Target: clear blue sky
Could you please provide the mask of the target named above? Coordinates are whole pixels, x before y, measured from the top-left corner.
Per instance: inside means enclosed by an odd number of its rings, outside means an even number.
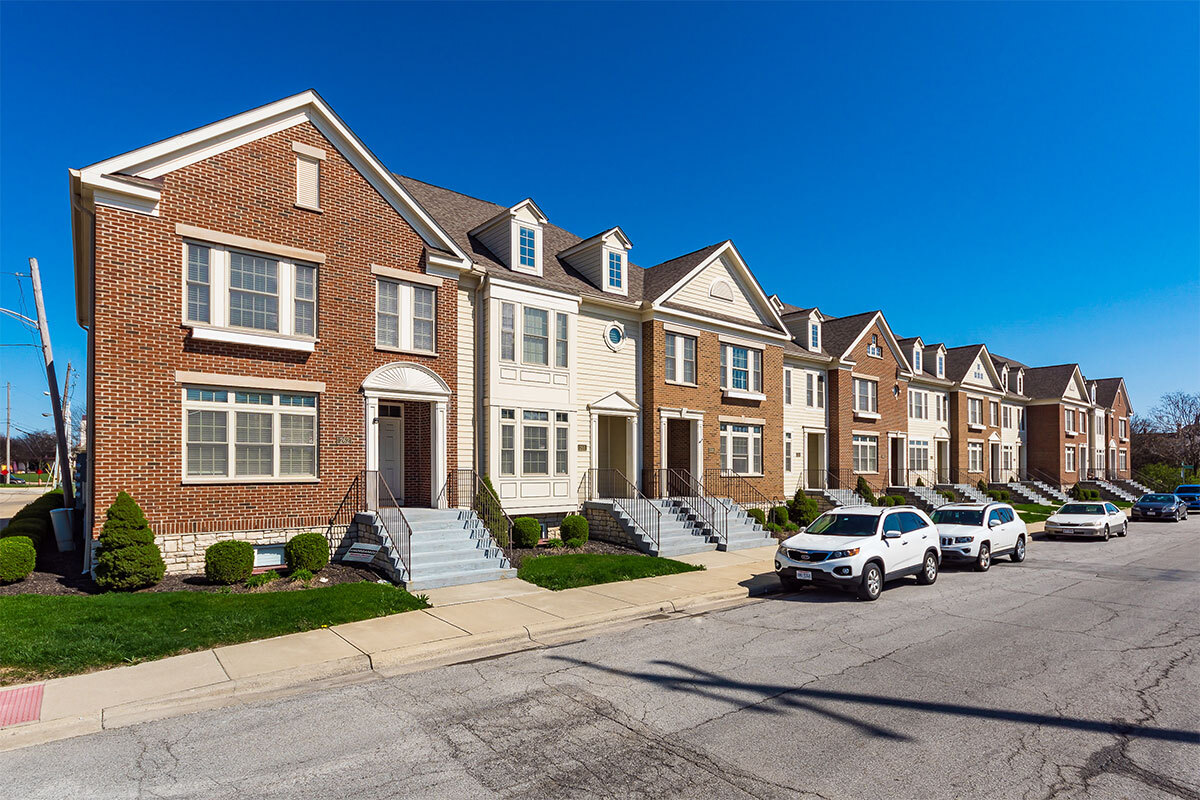
[[[27,256],[38,255],[48,280],[50,316],[59,365],[85,363],[85,338],[73,315],[67,171],[310,87],[316,88],[392,170],[509,205],[531,195],[554,222],[583,236],[619,223],[634,240],[633,261],[645,266],[732,237],[769,292],[839,315],[883,307],[897,334],[957,345],[984,341],[997,352],[1035,365],[1079,362],[1089,377],[1125,375],[1136,409],[1146,412],[1166,390],[1200,391],[1199,5],[1195,3],[719,4],[432,5],[0,4],[0,271],[24,270]],[[37,350],[0,347],[2,379],[14,382],[15,419],[25,428],[46,426]],[[2,275],[0,307],[21,306],[14,277]],[[0,343],[29,341],[16,325],[0,321]]]

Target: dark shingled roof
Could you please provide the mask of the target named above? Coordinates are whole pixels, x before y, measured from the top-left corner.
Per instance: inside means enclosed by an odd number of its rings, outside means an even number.
[[[726,243],[722,241],[661,263],[645,271],[643,298],[649,301],[655,300],[668,290]]]
[[[999,368],[1001,365],[1006,364],[1010,367],[1010,370],[1023,368],[1025,369],[1029,369],[1028,365],[1011,358],[998,355],[994,353],[989,353],[994,364]]]
[[[1116,396],[1123,378],[1113,378],[1097,379],[1093,381],[1096,385],[1096,400],[1098,404],[1106,408],[1110,408],[1115,404]]]
[[[931,344],[922,342],[922,352],[921,377],[931,379],[935,381],[948,381],[947,377],[939,378],[936,373],[936,355],[932,358],[928,357],[928,353],[936,353],[937,348],[945,346],[938,343]],[[896,340],[908,359],[909,349],[920,337],[908,337]]]
[[[1076,369],[1076,363],[1059,365],[1030,368],[1026,371],[1025,384],[1026,394],[1033,399],[1058,398],[1063,396]]]
[[[981,343],[953,348],[948,348],[946,352],[945,367],[946,378],[957,382],[961,382],[983,348]]]
[[[808,349],[807,344],[809,335],[807,317],[796,313],[782,315],[785,327],[792,338],[791,344],[795,347],[795,350],[810,355],[818,354]],[[826,347],[826,339],[824,333],[820,338],[820,355],[828,357],[830,353]],[[793,352],[791,348],[787,348],[788,352]]]
[[[781,316],[784,316],[796,314],[807,314],[816,309],[800,307],[780,301],[782,307]]]
[[[841,358],[859,336],[868,326],[875,315],[880,313],[877,309],[850,316],[826,319],[822,324],[822,342],[824,351],[837,358]]]

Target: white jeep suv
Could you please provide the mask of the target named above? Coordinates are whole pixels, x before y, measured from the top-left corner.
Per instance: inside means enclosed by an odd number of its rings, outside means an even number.
[[[920,509],[910,506],[877,507],[865,506],[840,506],[822,514],[805,529],[782,542],[775,555],[775,571],[785,589],[815,584],[830,585],[856,590],[862,600],[878,599],[886,580],[914,574],[922,585],[932,584],[937,578],[941,558],[937,532],[931,520]]]
[[[1013,562],[1021,562],[1025,559],[1028,534],[1026,526],[1010,505],[1002,503],[954,503],[941,506],[933,512],[932,519],[938,530],[942,555],[945,560],[972,562],[977,571],[987,571],[995,557],[1008,554]]]

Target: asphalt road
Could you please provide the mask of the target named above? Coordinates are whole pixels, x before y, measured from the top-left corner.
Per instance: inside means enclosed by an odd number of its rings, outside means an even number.
[[[548,649],[110,731],[0,755],[0,796],[16,798],[146,797],[471,798],[703,797],[708,798],[1200,798],[1200,615],[1200,514],[1185,523],[1135,523],[1126,539],[1035,543],[1024,565],[1000,561],[986,575],[949,567],[931,588],[898,581],[875,604],[812,589],[706,615],[657,623]]]

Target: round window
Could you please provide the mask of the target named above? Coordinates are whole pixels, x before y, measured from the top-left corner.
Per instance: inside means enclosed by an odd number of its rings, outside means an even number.
[[[606,328],[606,344],[614,351],[620,350],[625,340],[625,334],[623,328],[620,324],[613,322]]]

